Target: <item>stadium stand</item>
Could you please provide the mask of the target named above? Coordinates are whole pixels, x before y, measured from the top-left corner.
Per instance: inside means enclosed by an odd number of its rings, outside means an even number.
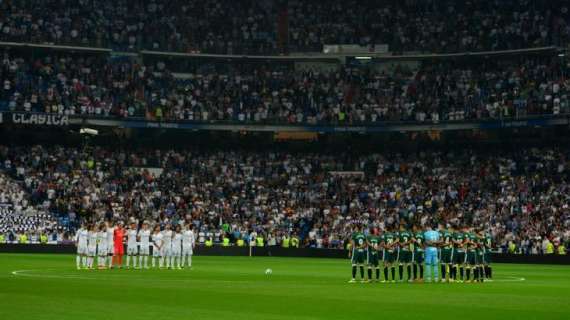
[[[351,222],[360,221],[379,228],[411,222],[425,224],[433,218],[446,225],[459,226],[465,224],[490,229],[499,249],[506,251],[511,242],[524,253],[542,253],[542,240],[550,239],[559,244],[569,240],[570,203],[568,150],[535,149],[487,154],[470,150],[442,153],[428,151],[415,154],[393,154],[337,155],[239,152],[201,152],[165,150],[117,151],[99,147],[88,150],[70,148],[36,146],[32,148],[1,147],[0,159],[5,171],[18,181],[23,181],[23,188],[30,196],[30,205],[43,205],[54,217],[65,217],[67,230],[72,231],[82,222],[104,219],[147,219],[160,223],[177,223],[181,221],[192,221],[199,231],[200,244],[208,238],[219,244],[226,235],[234,243],[254,231],[264,236],[268,243],[279,245],[284,237],[298,237],[302,246],[321,248],[343,248],[350,233]]]
[[[201,1],[158,0],[150,1],[61,0],[37,1],[3,1],[0,5],[0,41],[63,44],[130,50],[149,49],[163,51],[196,52],[230,54],[276,54],[293,51],[322,51],[324,44],[356,44],[371,48],[376,44],[388,44],[393,51],[455,52],[515,49],[555,45],[562,46],[568,44],[569,32],[568,23],[569,19],[568,6],[565,1],[490,0],[476,1],[437,1],[433,0],[375,1],[334,0],[318,3],[302,1],[233,1],[229,0]]]
[[[258,53],[273,52],[275,43],[272,19],[273,14],[263,7],[263,2],[246,0],[238,2],[229,0],[203,1],[159,1],[112,1],[98,0],[92,1],[74,0],[52,1],[6,1],[0,4],[3,13],[0,25],[0,41],[7,41],[60,44],[110,48],[131,51],[146,49],[165,51],[201,51],[211,53]]]
[[[417,0],[407,1],[342,1],[310,2],[297,0],[289,2],[291,43],[293,48],[319,51],[323,44],[356,44],[372,48],[377,44],[388,44],[392,51],[451,52],[487,51],[536,47],[554,45],[566,45],[568,38],[568,6],[561,2],[516,0],[498,1],[430,1]]]
[[[28,58],[5,53],[0,74],[0,81],[4,84],[0,97],[0,109],[15,111],[121,118],[143,118],[167,121],[223,121],[265,123],[317,124],[371,124],[389,121],[439,122],[444,121],[518,118],[530,115],[557,115],[570,113],[570,85],[566,77],[569,68],[557,55],[535,56],[518,56],[502,59],[425,61],[413,69],[403,64],[387,71],[346,67],[326,72],[311,70],[279,70],[258,66],[252,70],[234,70],[227,72],[181,72],[179,66],[170,71],[163,61],[145,65],[132,60],[83,55],[59,54]]]
[[[564,125],[570,110],[569,67],[565,53],[570,34],[568,4],[564,1],[489,0],[475,1],[428,0],[382,1],[331,0],[326,2],[225,0],[203,1],[12,0],[0,2],[0,123],[15,124],[2,114],[45,114],[67,116],[75,120],[98,119],[117,129],[125,124],[109,120],[136,120],[140,126],[167,122],[302,126],[313,129],[296,135],[317,140],[317,133],[325,126],[363,132],[363,128],[391,124],[427,124],[429,130],[451,123],[472,123],[474,130],[487,121],[507,122],[522,119],[563,119],[558,125]],[[30,234],[30,240],[49,232],[51,241],[68,241],[82,222],[106,219],[149,219],[161,224],[190,220],[199,228],[199,240],[220,243],[226,234],[233,243],[254,231],[264,235],[267,244],[279,245],[284,237],[295,237],[304,247],[344,248],[352,221],[365,221],[378,228],[404,221],[423,223],[434,217],[444,224],[478,226],[491,231],[498,248],[507,252],[513,245],[522,253],[543,253],[546,241],[569,242],[570,198],[568,187],[568,148],[547,148],[489,153],[471,150],[448,152],[339,154],[194,150],[170,150],[157,148],[116,150],[109,146],[73,148],[60,143],[50,146],[18,147],[2,139],[0,150],[0,233],[8,233],[7,240],[17,243],[19,234]],[[521,121],[522,128],[537,124]],[[279,136],[294,135],[290,129]]]
[[[63,225],[43,207],[44,203],[32,204],[26,191],[15,181],[3,173],[0,173],[0,232],[4,237],[5,241],[14,242],[19,242],[19,235],[27,235],[27,240],[31,243],[40,243],[40,235],[51,233],[51,241],[58,241],[58,235],[61,242],[65,229]],[[8,170],[11,166],[10,161],[5,161],[2,167]]]

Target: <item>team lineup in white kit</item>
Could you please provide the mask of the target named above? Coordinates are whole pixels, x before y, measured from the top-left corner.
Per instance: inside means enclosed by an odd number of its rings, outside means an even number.
[[[76,234],[75,240],[77,248],[76,265],[77,269],[107,269],[122,268],[147,269],[151,268],[170,269],[192,268],[192,257],[195,245],[195,237],[192,224],[177,224],[173,227],[169,224],[165,224],[162,229],[158,223],[151,230],[149,222],[144,221],[140,227],[136,222],[131,222],[128,228],[124,228],[121,220],[115,224],[109,220],[105,222],[82,225]],[[126,246],[126,259],[123,265],[123,258]]]

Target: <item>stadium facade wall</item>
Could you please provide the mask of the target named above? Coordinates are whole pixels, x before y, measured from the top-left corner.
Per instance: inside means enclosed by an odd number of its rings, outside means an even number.
[[[269,247],[252,247],[252,256],[298,257],[333,258],[344,259],[348,258],[347,251],[335,249],[293,248]],[[550,255],[529,255],[503,254],[496,253],[492,254],[492,263],[509,263],[532,264],[549,264],[570,265],[570,256]],[[49,254],[74,254],[77,248],[73,245],[54,245],[32,244],[0,244],[0,253],[40,253]],[[213,247],[197,247],[195,251],[195,255],[220,256],[249,256],[249,247],[225,247],[215,246]]]

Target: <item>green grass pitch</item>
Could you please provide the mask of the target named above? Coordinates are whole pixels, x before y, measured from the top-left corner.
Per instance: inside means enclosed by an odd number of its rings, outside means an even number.
[[[217,319],[265,319],[432,319],[477,320],[500,319],[570,319],[570,266],[494,265],[495,282],[480,284],[410,284],[406,283],[386,284],[349,284],[350,269],[349,260],[320,259],[316,258],[213,257],[196,256],[193,270],[132,270],[78,271],[74,269],[76,257],[69,255],[48,255],[0,254],[0,320],[51,319],[118,319],[125,320],[148,319]],[[270,276],[264,273],[267,268],[274,270]]]

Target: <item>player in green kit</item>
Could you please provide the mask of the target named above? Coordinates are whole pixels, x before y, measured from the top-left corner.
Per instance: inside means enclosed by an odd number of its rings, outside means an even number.
[[[465,253],[465,237],[463,232],[459,228],[453,235],[453,242],[454,246],[453,251],[453,260],[455,272],[454,274],[455,276],[454,280],[462,282],[464,278],[464,271],[466,254]],[[457,270],[459,270],[459,279],[457,276]]]
[[[399,281],[403,283],[404,266],[407,270],[407,278],[410,283],[412,281],[411,274],[412,250],[412,240],[413,238],[411,233],[405,229],[405,224],[400,224],[400,230],[398,234],[398,253],[399,275]]]
[[[376,275],[375,281],[379,281],[380,279],[379,253],[381,239],[378,235],[378,230],[374,229],[372,234],[368,236],[367,251],[368,278],[369,281],[373,281],[373,268],[375,271],[375,277]]]
[[[382,241],[383,254],[384,268],[384,281],[389,281],[388,270],[390,267],[392,278],[391,282],[395,282],[395,268],[394,264],[396,260],[396,256],[397,252],[396,253],[397,239],[395,233],[391,232],[394,228],[388,227],[388,231],[383,234]]]
[[[357,267],[360,267],[361,282],[365,282],[364,271],[364,266],[366,255],[367,239],[365,235],[362,231],[362,227],[359,225],[357,225],[352,235],[351,240],[351,249],[349,252],[349,256],[352,262],[352,279],[348,282],[352,283],[356,282]]]
[[[378,237],[379,241],[379,257],[380,263],[378,264],[382,264],[382,268],[384,269],[384,274],[387,275],[387,271],[385,259],[385,248],[384,250],[385,234],[387,232],[381,232]],[[388,280],[386,276],[379,282],[385,283]]]
[[[414,234],[413,239],[414,247],[414,251],[412,259],[413,265],[413,279],[416,281],[423,281],[424,255],[424,246],[425,242],[424,233],[419,225],[414,225]],[[418,275],[418,270],[419,272],[419,278]]]
[[[478,280],[478,275],[477,264],[478,266],[477,257],[477,239],[476,235],[472,232],[465,232],[466,256],[466,282],[473,282]],[[471,278],[471,271],[473,271],[473,278]]]
[[[479,230],[475,236],[476,236],[476,240],[477,248],[476,246],[477,261],[477,265],[476,265],[478,276],[478,280],[479,282],[483,282],[485,277],[484,263],[485,245],[485,236],[483,230]]]
[[[455,277],[456,270],[453,265],[453,250],[454,246],[453,241],[453,231],[448,229],[441,231],[441,239],[442,243],[441,252],[441,278],[442,282],[447,280],[448,282],[453,280]],[[446,273],[449,276],[446,280]]]

